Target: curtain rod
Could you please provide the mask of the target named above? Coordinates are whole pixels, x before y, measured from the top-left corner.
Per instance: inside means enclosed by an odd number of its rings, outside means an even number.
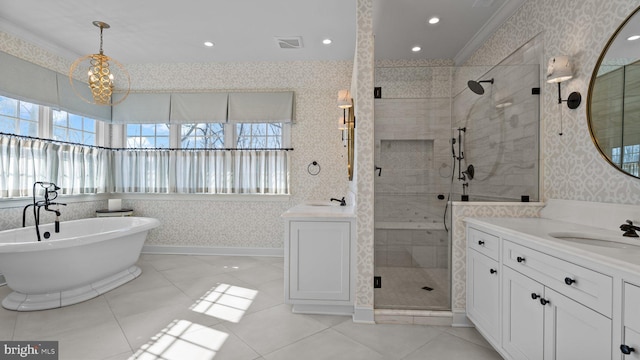
[[[85,147],[116,151],[163,151],[161,150],[170,151],[200,151],[204,150],[209,151],[226,151],[249,150],[265,151],[269,150],[280,151],[293,151],[293,148],[113,148],[94,145],[90,145],[53,139],[49,139],[37,137],[22,135],[0,132],[0,135],[13,137],[32,140],[37,140],[68,145],[81,146]]]

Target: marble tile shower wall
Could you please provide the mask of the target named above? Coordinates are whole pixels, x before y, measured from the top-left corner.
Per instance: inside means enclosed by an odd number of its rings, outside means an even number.
[[[467,89],[456,95],[453,102],[453,117],[454,127],[467,129],[463,132],[462,150],[465,156],[460,167],[464,170],[470,165],[474,165],[475,175],[469,182],[468,192],[471,201],[519,201],[522,195],[528,195],[532,201],[539,199],[539,167],[538,163],[539,151],[539,95],[533,94],[532,89],[540,87],[540,72],[538,63],[529,65],[502,65],[494,68],[483,76],[482,79],[494,79],[494,84],[482,83],[485,90],[484,95],[478,95]],[[456,201],[462,193],[462,181],[455,181],[453,191]]]
[[[451,119],[450,96],[451,66],[405,66],[401,64],[385,63],[385,67],[376,68],[376,86],[382,87],[382,99],[375,99],[375,163],[381,170],[380,176],[375,177],[375,266],[438,268],[446,268],[448,264],[448,249],[447,234],[442,225],[442,216],[446,200],[438,200],[436,195],[447,193],[452,169],[449,139],[451,135]]]

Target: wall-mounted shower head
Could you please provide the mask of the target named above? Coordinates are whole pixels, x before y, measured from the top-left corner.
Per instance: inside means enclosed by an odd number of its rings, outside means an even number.
[[[478,81],[470,80],[468,82],[468,86],[470,90],[479,95],[485,94],[484,93],[484,89],[481,83],[488,83],[492,84],[494,83],[494,79],[493,78],[489,80],[482,80]]]

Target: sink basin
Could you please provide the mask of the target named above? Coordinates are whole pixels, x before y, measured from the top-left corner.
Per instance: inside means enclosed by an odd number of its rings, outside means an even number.
[[[636,248],[640,249],[640,239],[636,238],[624,238],[620,234],[620,238],[616,238],[607,236],[601,236],[593,234],[569,232],[558,232],[556,233],[549,233],[549,236],[562,240],[577,243],[595,246],[613,248]]]
[[[328,201],[309,201],[305,203],[305,205],[312,206],[331,206],[333,205],[332,202]]]

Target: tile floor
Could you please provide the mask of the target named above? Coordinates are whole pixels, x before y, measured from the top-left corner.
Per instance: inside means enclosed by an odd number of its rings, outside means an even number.
[[[266,257],[142,255],[138,265],[144,270],[139,278],[106,294],[82,303],[58,309],[21,313],[0,309],[0,340],[58,340],[60,360],[162,359],[166,360],[225,359],[333,359],[399,359],[476,360],[501,358],[474,329],[412,325],[374,325],[354,324],[349,317],[292,314],[289,306],[283,303],[283,259]],[[0,288],[0,299],[11,291],[4,286]]]

